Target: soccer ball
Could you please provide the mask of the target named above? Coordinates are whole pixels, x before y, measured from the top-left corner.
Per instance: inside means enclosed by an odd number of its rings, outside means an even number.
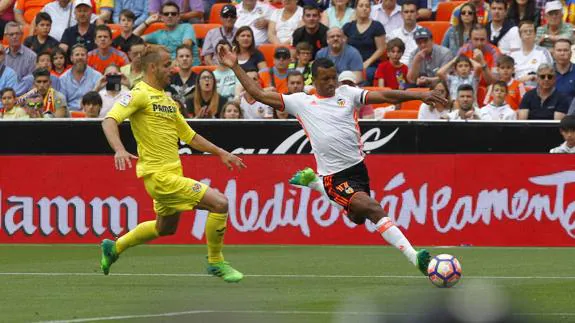
[[[448,288],[452,287],[458,283],[462,276],[462,269],[460,263],[457,258],[451,255],[447,254],[441,254],[434,257],[430,262],[428,268],[428,276],[431,282],[436,286],[442,288]]]

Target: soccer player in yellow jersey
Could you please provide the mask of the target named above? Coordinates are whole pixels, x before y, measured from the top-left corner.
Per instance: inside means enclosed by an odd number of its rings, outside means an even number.
[[[182,116],[175,101],[170,98],[163,90],[170,82],[170,53],[161,46],[147,47],[141,59],[144,67],[144,78],[126,95],[117,102],[101,124],[109,143],[115,152],[115,168],[121,171],[132,167],[132,159],[138,159],[136,168],[137,176],[143,179],[146,190],[153,199],[156,220],[144,222],[115,241],[105,239],[101,245],[102,252],[101,267],[105,275],[109,274],[110,267],[126,249],[155,239],[162,236],[175,234],[181,212],[194,209],[203,209],[209,211],[205,229],[208,248],[208,273],[222,278],[227,282],[238,282],[243,278],[243,274],[233,268],[222,256],[223,238],[226,226],[228,207],[227,198],[220,192],[200,182],[184,177],[178,151],[178,139],[183,140],[197,150],[217,155],[229,169],[246,167],[240,158],[216,146],[192,130]],[[128,118],[131,123],[131,128],[138,145],[138,157],[127,152],[120,139],[118,125]]]

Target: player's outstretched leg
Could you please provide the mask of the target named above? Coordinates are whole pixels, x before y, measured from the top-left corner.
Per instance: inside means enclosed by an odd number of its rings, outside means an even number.
[[[115,242],[108,239],[103,240],[101,244],[101,249],[102,253],[101,258],[101,268],[104,274],[108,275],[112,264],[118,260],[120,254],[128,248],[150,241],[158,237],[159,235],[156,229],[156,220],[141,223],[135,228],[119,238]]]
[[[207,218],[205,230],[208,249],[208,261],[207,272],[214,276],[220,277],[227,282],[240,282],[243,278],[243,274],[232,267],[229,262],[225,261],[222,253],[223,243],[227,220],[227,213],[209,213]]]
[[[298,170],[292,177],[289,181],[290,184],[299,186],[303,186],[308,187],[318,192],[326,197],[334,207],[335,206],[340,210],[344,208],[331,200],[326,192],[323,184],[320,178],[311,168],[308,167],[302,170]]]

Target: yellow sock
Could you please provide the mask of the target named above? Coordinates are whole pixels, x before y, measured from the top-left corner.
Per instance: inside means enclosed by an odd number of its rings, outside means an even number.
[[[149,221],[138,224],[137,227],[130,231],[124,235],[117,239],[115,247],[117,254],[121,253],[125,250],[131,247],[145,243],[158,237],[159,235],[156,229],[156,220],[152,221]]]
[[[208,262],[211,263],[220,262],[224,260],[222,252],[223,244],[223,240],[226,227],[227,219],[227,214],[215,213],[209,213],[207,218],[205,230],[206,237],[208,250]]]

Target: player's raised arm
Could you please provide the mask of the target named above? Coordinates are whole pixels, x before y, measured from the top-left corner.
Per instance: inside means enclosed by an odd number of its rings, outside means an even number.
[[[366,104],[371,104],[390,103],[394,104],[412,100],[420,100],[430,105],[437,103],[446,105],[448,103],[445,95],[440,93],[436,90],[431,91],[427,92],[414,92],[394,90],[385,90],[381,91],[370,91],[366,98]]]
[[[237,61],[237,55],[230,50],[227,46],[220,46],[218,53],[219,61],[232,69],[245,90],[255,99],[260,102],[279,110],[283,109],[283,102],[280,93],[272,92],[263,91],[246,73],[239,65]]]
[[[118,170],[126,170],[126,163],[130,169],[132,166],[131,159],[137,159],[138,157],[127,152],[122,142],[120,137],[118,124],[116,120],[112,118],[108,117],[103,120],[102,125],[103,131],[110,145],[115,152],[115,168]]]

